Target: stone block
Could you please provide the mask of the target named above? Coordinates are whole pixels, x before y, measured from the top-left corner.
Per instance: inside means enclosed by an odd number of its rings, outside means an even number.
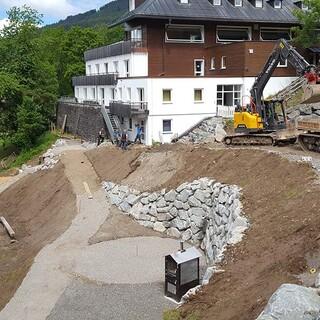
[[[177,195],[177,200],[183,202],[183,203],[187,202],[189,197],[193,194],[192,191],[184,189],[184,190],[181,191],[180,194]]]
[[[191,207],[201,207],[201,203],[197,198],[196,200],[195,196],[191,196],[190,198],[189,196],[188,203]]]
[[[187,220],[189,217],[188,213],[187,212],[183,210],[179,210],[178,213],[179,218],[183,220]]]
[[[130,194],[126,197],[126,201],[132,206],[134,205],[139,201],[140,197],[136,195],[132,194]]]
[[[177,196],[177,192],[174,190],[170,190],[169,192],[164,195],[164,197],[165,201],[169,202],[173,202],[175,201]]]
[[[164,232],[166,231],[166,227],[164,226],[162,222],[155,222],[153,226],[153,229],[156,231],[160,232]]]
[[[155,192],[151,194],[148,196],[148,201],[150,202],[154,202],[159,198],[159,194]]]
[[[171,221],[171,226],[176,228],[181,231],[182,230],[184,230],[188,228],[189,226],[190,228],[190,219],[186,220],[183,220],[178,217],[175,218],[175,219]]]
[[[158,208],[162,208],[167,206],[167,202],[164,200],[165,199],[161,197],[160,200],[158,200],[156,204]]]
[[[178,213],[178,209],[176,207],[172,207],[169,212],[171,216],[172,215],[173,217],[177,217]]]
[[[167,235],[170,237],[179,238],[181,237],[181,233],[180,232],[177,228],[172,227],[167,230]]]
[[[183,202],[176,200],[175,200],[173,204],[174,204],[174,206],[178,209],[182,209],[183,207]]]
[[[193,234],[192,235],[192,231],[189,229],[187,229],[187,230],[183,232],[181,237],[183,241],[187,241],[191,239]]]

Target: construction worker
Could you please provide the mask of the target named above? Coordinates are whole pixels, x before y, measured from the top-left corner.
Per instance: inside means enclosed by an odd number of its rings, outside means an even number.
[[[121,135],[120,144],[121,149],[123,150],[127,150],[128,140],[128,136],[126,131],[124,130]]]
[[[140,145],[141,143],[142,128],[139,123],[138,125],[137,123],[136,128],[136,135],[134,143],[135,141],[135,143],[139,140]]]
[[[97,145],[98,146],[102,143],[104,142],[105,136],[105,131],[102,127],[100,131],[99,130]]]

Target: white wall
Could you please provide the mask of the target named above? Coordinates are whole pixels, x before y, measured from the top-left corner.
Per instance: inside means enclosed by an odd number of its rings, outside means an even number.
[[[129,60],[129,68],[131,77],[144,77],[148,76],[148,53],[131,53],[131,54],[109,57],[101,59],[86,61],[86,75],[90,75],[89,70],[89,66],[91,66],[91,74],[97,74],[96,64],[99,64],[99,70],[101,74],[106,72],[105,67],[105,63],[108,63],[108,72],[111,73],[117,72],[114,67],[114,62],[118,62],[119,74],[120,77],[126,77],[125,62],[127,60]]]

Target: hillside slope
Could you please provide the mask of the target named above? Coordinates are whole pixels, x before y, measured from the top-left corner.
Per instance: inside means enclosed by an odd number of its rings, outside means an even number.
[[[128,11],[128,0],[116,0],[110,2],[103,6],[98,10],[91,10],[84,13],[68,17],[64,20],[60,20],[58,23],[50,25],[49,27],[66,27],[68,28],[73,26],[90,27],[103,24],[109,24],[114,21]]]

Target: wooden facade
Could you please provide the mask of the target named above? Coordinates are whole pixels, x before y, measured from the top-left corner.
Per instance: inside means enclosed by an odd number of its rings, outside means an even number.
[[[254,77],[258,75],[275,45],[275,41],[260,41],[260,27],[273,27],[269,24],[262,25],[252,24],[237,24],[234,26],[246,26],[251,28],[252,32],[252,40],[227,43],[220,43],[216,41],[216,29],[217,25],[223,25],[227,23],[197,22],[179,21],[179,24],[192,25],[203,25],[205,38],[203,43],[170,43],[165,41],[165,31],[168,21],[160,20],[147,20],[141,21],[137,20],[135,24],[141,23],[149,60],[148,65],[149,73],[149,77],[194,77],[194,59],[204,59],[205,63],[205,68],[204,77]],[[288,77],[297,75],[295,70],[289,66],[285,68],[279,68],[275,71],[274,76]],[[226,68],[221,70],[221,56],[226,57]],[[215,69],[211,70],[211,59],[215,58]]]

